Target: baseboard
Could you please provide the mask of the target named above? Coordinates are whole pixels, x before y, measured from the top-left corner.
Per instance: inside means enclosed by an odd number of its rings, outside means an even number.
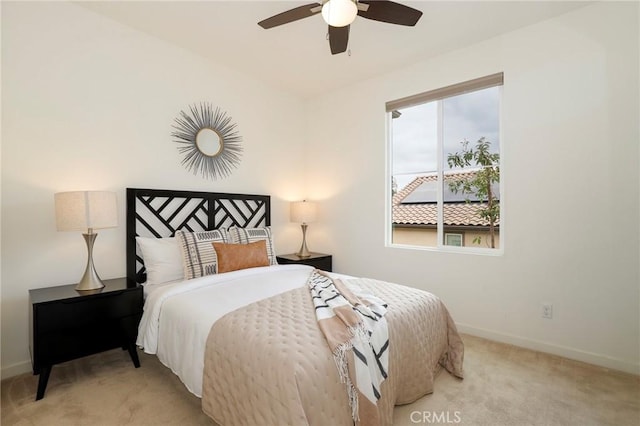
[[[5,367],[0,370],[0,379],[2,380],[22,374],[32,372],[31,362],[29,360],[21,362]]]
[[[583,351],[573,348],[548,343],[526,338],[471,326],[463,324],[456,324],[459,332],[467,334],[528,349],[551,354],[595,365],[636,375],[640,375],[640,363],[634,363],[610,357],[605,355]]]

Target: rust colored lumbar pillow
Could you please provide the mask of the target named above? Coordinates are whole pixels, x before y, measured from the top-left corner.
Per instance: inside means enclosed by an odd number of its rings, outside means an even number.
[[[245,244],[236,244],[212,242],[217,255],[218,273],[233,271],[237,270],[270,265],[267,254],[266,241],[262,240]]]

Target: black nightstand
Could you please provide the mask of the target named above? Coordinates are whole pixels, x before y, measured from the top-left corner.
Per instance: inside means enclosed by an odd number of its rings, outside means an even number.
[[[311,252],[309,257],[302,258],[295,254],[289,254],[276,256],[277,260],[279,264],[303,264],[312,266],[318,269],[330,272],[332,271],[332,255],[320,253],[315,253]]]
[[[137,328],[143,312],[143,290],[141,286],[127,288],[127,278],[104,280],[105,287],[99,292],[91,294],[82,294],[75,290],[75,284],[29,290],[29,294],[31,306],[29,318],[30,324],[30,349],[34,376],[40,374],[37,390],[36,401],[43,398],[51,370],[53,365],[100,352],[116,348],[127,349],[135,367],[139,368],[140,364],[136,349]]]

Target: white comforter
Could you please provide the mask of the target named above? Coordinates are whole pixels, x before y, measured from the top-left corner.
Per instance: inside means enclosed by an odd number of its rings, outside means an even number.
[[[156,354],[160,361],[174,372],[194,395],[201,397],[202,391],[205,345],[209,332],[214,322],[229,312],[252,303],[305,285],[308,277],[313,268],[305,265],[276,265],[267,267],[254,268],[203,277],[162,286],[148,292],[144,307],[144,312],[139,327],[137,343],[146,353]]]

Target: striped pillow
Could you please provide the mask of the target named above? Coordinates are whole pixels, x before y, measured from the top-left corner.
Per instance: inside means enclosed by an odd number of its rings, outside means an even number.
[[[277,265],[276,256],[273,241],[271,230],[269,226],[265,227],[255,228],[248,228],[230,227],[228,230],[228,238],[230,243],[239,244],[246,244],[262,240],[266,240],[267,255],[270,265]]]
[[[182,253],[185,279],[191,279],[203,276],[217,273],[217,256],[212,244],[214,242],[228,243],[228,236],[225,228],[215,230],[198,232],[176,231],[175,235]]]

